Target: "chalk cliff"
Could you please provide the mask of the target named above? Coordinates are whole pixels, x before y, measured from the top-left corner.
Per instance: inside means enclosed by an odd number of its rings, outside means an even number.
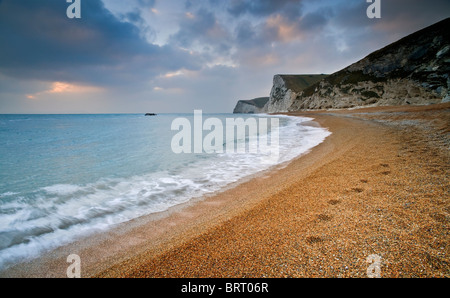
[[[233,112],[233,113],[237,114],[238,113],[251,114],[266,113],[267,111],[265,108],[265,106],[269,100],[269,97],[259,97],[261,98],[257,98],[250,100],[242,100],[238,101],[238,102]]]
[[[325,75],[280,75],[274,75],[273,84],[270,96],[270,99],[267,104],[266,107],[267,112],[271,113],[278,112],[287,112],[301,92],[310,86],[318,82],[328,76]]]
[[[315,109],[332,109],[388,105],[430,104],[450,101],[450,43],[449,39],[450,31],[450,17],[442,21],[410,35],[371,54],[365,58],[335,73],[321,78],[316,76],[317,82],[311,81],[309,85],[292,83],[304,76],[291,76],[275,75],[270,99],[266,106],[266,110],[271,113]]]

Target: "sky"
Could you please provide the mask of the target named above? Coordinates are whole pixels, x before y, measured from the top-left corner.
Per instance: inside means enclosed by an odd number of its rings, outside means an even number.
[[[269,96],[274,74],[330,74],[358,61],[373,52],[405,36],[450,16],[450,0],[381,0],[381,19],[368,19],[366,12],[370,4],[365,0],[128,0],[81,0],[81,18],[67,18],[66,9],[72,4],[62,0],[0,0],[0,114],[14,113],[190,113],[199,108],[205,113],[231,113],[238,100]]]

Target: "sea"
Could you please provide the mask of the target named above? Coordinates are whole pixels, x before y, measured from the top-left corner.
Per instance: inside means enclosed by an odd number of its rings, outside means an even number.
[[[274,118],[278,119],[277,133],[279,154],[275,163],[264,163],[256,152],[230,152],[174,153],[173,140],[178,131],[174,130],[172,125],[176,119],[182,118],[194,123],[194,113],[188,114],[162,114],[151,117],[139,114],[49,115],[0,115],[0,271],[16,263],[36,258],[43,253],[95,233],[101,233],[115,226],[145,215],[165,211],[172,207],[222,190],[231,184],[275,166],[282,166],[324,141],[331,133],[323,128],[304,125],[310,118],[284,116],[220,114],[203,114],[203,120],[210,118],[219,119],[226,127],[226,120],[232,118]],[[224,136],[224,149],[227,142],[245,143],[249,149],[252,144],[270,136],[275,131],[270,127],[266,130],[260,130],[254,135],[246,134],[244,138],[237,135],[231,139]]]

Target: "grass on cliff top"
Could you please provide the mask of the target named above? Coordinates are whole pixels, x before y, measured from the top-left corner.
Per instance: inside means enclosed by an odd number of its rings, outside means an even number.
[[[336,86],[340,87],[343,85],[347,85],[349,84],[356,85],[360,82],[369,81],[376,83],[377,82],[381,82],[386,81],[386,78],[379,78],[369,74],[365,74],[361,71],[350,72],[345,69],[324,78],[324,81],[328,83],[332,86]],[[320,81],[304,89],[304,96],[311,96],[314,94],[315,90],[319,85]]]
[[[286,88],[290,89],[296,92],[298,92],[302,91],[310,86],[315,84],[319,82],[329,76],[324,74],[319,74],[321,75],[280,75],[283,79],[285,82]]]
[[[239,102],[248,104],[254,106],[258,108],[263,108],[268,101],[269,101],[269,97],[261,97],[257,98],[249,100],[240,100]]]

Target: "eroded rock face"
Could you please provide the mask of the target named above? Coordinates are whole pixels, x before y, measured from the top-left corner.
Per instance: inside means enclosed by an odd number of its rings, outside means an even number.
[[[269,97],[260,97],[262,98],[257,98],[250,100],[239,100],[233,112],[234,113],[236,114],[240,113],[247,114],[251,114],[266,113],[267,111],[265,107],[268,101],[269,101]]]
[[[326,75],[275,75],[273,81],[273,85],[270,96],[270,99],[266,106],[266,110],[270,113],[279,112],[287,112],[294,103],[296,99],[301,93],[305,89],[318,82],[322,79],[326,77]]]
[[[297,97],[297,93],[292,90],[287,88],[286,83],[281,75],[275,75],[274,78],[272,91],[271,89],[270,99],[267,106],[267,110],[269,113],[278,112],[287,112],[290,107],[293,103],[294,99]]]
[[[288,86],[285,77],[278,75],[274,77],[274,83],[269,103],[267,104],[268,112],[280,112],[315,109],[333,109],[369,106],[418,104],[429,104],[450,101],[450,43],[449,38],[450,18],[442,21],[408,36],[371,54],[365,58],[305,88],[298,88],[298,86]]]
[[[440,103],[444,100],[441,94],[432,91],[409,79],[390,79],[385,82],[378,82],[364,81],[353,84],[345,84],[338,86],[332,85],[323,81],[311,96],[305,96],[299,95],[289,109],[290,111],[316,109],[340,109],[366,106],[409,105],[407,104],[419,105],[436,103]]]

